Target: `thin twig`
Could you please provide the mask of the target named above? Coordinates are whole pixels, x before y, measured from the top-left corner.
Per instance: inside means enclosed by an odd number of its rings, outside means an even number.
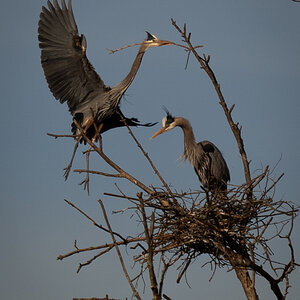
[[[190,40],[191,36],[190,34],[186,35],[186,25],[184,25],[184,29],[182,31],[173,19],[171,18],[172,24],[181,35],[183,39],[196,58],[200,64],[202,69],[206,72],[210,79],[216,91],[220,101],[220,103],[225,113],[227,120],[236,139],[243,163],[246,182],[249,187],[249,198],[251,198],[251,178],[249,164],[242,137],[241,138],[241,133],[240,129],[237,124],[235,124],[232,118],[231,113],[232,109],[228,109],[228,108],[221,90],[220,85],[217,80],[216,77],[209,64],[210,56],[206,57],[205,54],[203,58],[199,56],[192,44]]]
[[[47,133],[47,135],[56,138],[54,139],[62,137],[73,138],[75,139],[79,136],[75,135],[71,135],[61,134],[63,135],[55,134]]]
[[[82,267],[89,265],[98,258],[104,254],[109,252],[110,250],[114,248],[114,245],[111,245],[111,246],[100,252],[96,255],[84,263],[80,263],[76,272],[77,273],[79,273]]]
[[[132,176],[128,173],[126,172],[109,158],[105,155],[101,148],[97,147],[86,135],[81,127],[75,119],[74,118],[74,123],[77,127],[82,135],[83,139],[101,156],[104,161],[117,171],[120,175],[139,187],[143,190],[147,192],[148,194],[152,194],[154,192],[150,189],[137,179]]]
[[[108,49],[105,50],[109,51],[109,54],[113,54],[119,51],[121,51],[128,48],[133,47],[138,45],[139,46],[143,44],[144,43],[132,43],[134,44],[130,44],[119,48],[114,50],[106,48]],[[170,45],[172,45],[184,48],[188,51],[189,51],[189,48],[187,46],[180,44],[172,42],[171,42],[172,44]],[[198,45],[194,47],[196,48],[194,49],[199,48],[203,47],[203,45]]]
[[[76,209],[78,211],[88,219],[97,227],[102,230],[106,232],[110,232],[111,231],[105,228],[101,225],[96,222],[89,216],[74,204],[68,200],[64,199],[65,202],[69,205]],[[125,242],[126,242],[126,239],[119,234],[115,232],[113,234],[117,236]]]
[[[86,173],[100,175],[108,177],[125,178],[120,174],[115,174],[103,172],[91,170],[83,169],[77,169],[73,170],[73,172],[82,173]]]
[[[151,288],[153,295],[154,299],[158,299],[158,292],[157,281],[154,269],[153,260],[153,240],[149,231],[149,229],[147,223],[147,218],[143,200],[141,193],[140,193],[136,196],[138,196],[140,203],[140,209],[142,217],[144,229],[144,233],[146,238],[147,246],[148,244],[147,262],[147,266],[149,271],[149,275],[151,284]]]
[[[166,189],[173,200],[176,206],[179,207],[177,201],[174,196],[168,185],[166,183],[162,176],[161,176],[159,172],[148,155],[134,135],[130,127],[125,123],[127,128],[129,132],[129,133],[137,145],[139,149],[140,149],[147,160],[154,171],[155,173],[163,184]],[[163,203],[162,201],[162,205],[165,205],[164,201]]]
[[[105,50],[109,51],[110,54],[113,54],[117,52],[128,48],[131,47],[139,45],[141,45],[144,43],[132,43],[134,44],[130,44],[119,48],[114,50],[106,48],[108,49]]]
[[[132,290],[133,294],[137,299],[141,300],[139,294],[133,285],[128,273],[123,259],[117,243],[114,236],[115,235],[111,228],[106,212],[103,204],[101,200],[99,199],[98,201],[101,207],[103,214],[104,218],[108,228],[111,235],[112,240],[114,244],[114,248],[115,248],[119,258],[123,271],[128,282]]]

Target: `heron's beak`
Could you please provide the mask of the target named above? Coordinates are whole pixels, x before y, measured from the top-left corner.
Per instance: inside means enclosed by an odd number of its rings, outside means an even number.
[[[152,135],[150,139],[152,139],[161,134],[165,132],[166,131],[166,127],[163,127],[157,131],[154,135]]]
[[[174,43],[170,41],[164,40],[158,40],[157,43],[158,45],[157,46],[172,45],[174,45]]]

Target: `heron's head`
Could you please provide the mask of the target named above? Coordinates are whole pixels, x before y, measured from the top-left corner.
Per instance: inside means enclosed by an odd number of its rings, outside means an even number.
[[[165,40],[161,40],[159,39],[154,35],[153,35],[146,31],[147,35],[147,39],[145,40],[144,40],[143,44],[148,46],[148,48],[151,47],[156,47],[166,45],[173,45],[174,43],[170,41]]]
[[[172,129],[178,125],[177,122],[177,118],[173,116],[164,108],[165,112],[166,110],[166,115],[162,120],[162,128],[157,131],[151,138],[152,139],[161,134]]]

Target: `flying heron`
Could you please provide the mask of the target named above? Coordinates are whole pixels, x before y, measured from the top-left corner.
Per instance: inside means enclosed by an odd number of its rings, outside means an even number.
[[[192,127],[187,119],[180,117],[174,117],[166,110],[167,115],[162,120],[162,128],[155,133],[151,138],[152,139],[159,135],[176,127],[180,127],[182,129],[184,136],[184,149],[183,158],[189,160],[191,164],[192,164],[197,175],[204,188],[208,191],[216,192],[221,191],[227,191],[227,183],[230,179],[230,174],[226,163],[220,151],[212,142],[206,141],[196,142],[195,139]]]
[[[71,0],[68,1],[68,8],[66,5],[65,0],[61,0],[61,7],[56,0],[53,0],[53,4],[48,0],[48,8],[43,6],[38,26],[38,32],[39,46],[41,49],[41,61],[45,76],[51,91],[56,99],[62,103],[67,102],[69,110],[73,117],[72,132],[77,139],[70,164],[66,169],[65,178],[67,178],[79,143],[83,140],[80,130],[77,128],[76,123],[80,125],[87,137],[96,141],[98,138],[99,134],[116,127],[126,126],[124,120],[128,126],[153,126],[153,123],[140,124],[136,118],[126,118],[122,113],[119,106],[121,98],[134,79],[139,68],[143,57],[147,48],[173,44],[171,41],[161,40],[147,32],[147,39],[142,42],[129,72],[127,75],[120,83],[113,87],[106,86],[89,61],[86,55],[87,43],[85,36],[83,34],[79,35],[72,9],[72,5]]]

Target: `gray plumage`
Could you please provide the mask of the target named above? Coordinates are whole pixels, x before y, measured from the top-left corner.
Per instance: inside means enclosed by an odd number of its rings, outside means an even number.
[[[125,126],[123,119],[130,126],[150,126],[155,125],[150,123],[144,124],[140,124],[136,118],[125,118],[119,108],[120,100],[125,92],[132,82],[139,68],[144,54],[149,47],[173,44],[170,42],[157,39],[155,36],[148,33],[148,38],[142,42],[129,73],[119,84],[112,88],[105,85],[103,81],[93,68],[86,56],[87,42],[84,35],[79,35],[72,9],[71,0],[68,1],[68,8],[64,0],[61,1],[61,8],[56,0],[53,0],[53,4],[48,0],[48,8],[42,6],[42,11],[40,15],[38,30],[39,45],[41,49],[41,62],[49,87],[55,98],[62,103],[67,102],[70,111],[73,117],[85,130],[88,137],[93,139],[95,132],[95,127],[91,125],[94,123],[98,126],[102,126],[101,132],[117,127]],[[73,122],[72,129],[73,134],[78,134],[76,127]]]
[[[184,149],[183,158],[190,161],[200,181],[206,189],[213,191],[218,190],[223,191],[227,189],[227,183],[230,179],[230,174],[226,163],[219,149],[211,142],[207,141],[203,141],[196,143],[192,127],[187,119],[180,117],[173,117],[167,111],[167,115],[162,122],[164,126],[151,137],[153,138],[162,133],[178,126],[181,128],[184,134]]]

